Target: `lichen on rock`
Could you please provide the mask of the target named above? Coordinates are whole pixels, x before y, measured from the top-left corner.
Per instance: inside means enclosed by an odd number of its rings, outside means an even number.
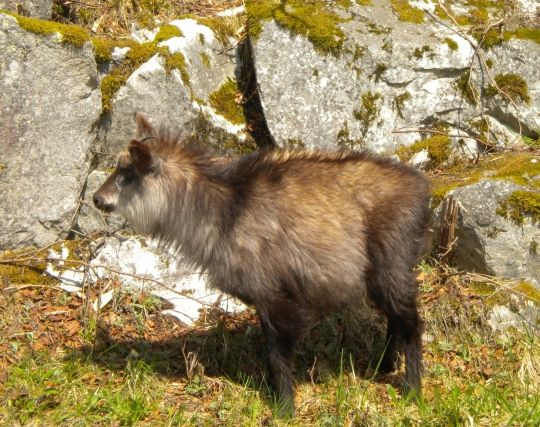
[[[430,160],[430,168],[436,168],[448,159],[451,152],[451,143],[450,138],[446,135],[433,135],[433,136],[420,140],[409,146],[402,146],[397,149],[396,152],[401,161],[410,161],[415,154],[423,150],[427,150]]]
[[[527,83],[520,75],[513,73],[501,74],[503,73],[495,75],[494,79],[496,86],[491,83],[485,91],[486,96],[492,97],[500,93],[507,102],[509,96],[513,102],[521,102],[526,104],[530,104],[531,100]]]
[[[71,25],[22,16],[16,13],[8,11],[0,10],[0,13],[2,13],[13,16],[21,27],[30,32],[46,36],[51,35],[58,34],[62,43],[67,43],[77,46],[81,46],[85,43],[90,40],[90,35],[86,29],[76,25]]]
[[[378,117],[380,109],[378,102],[382,97],[381,93],[369,91],[362,94],[360,104],[360,108],[353,111],[353,117],[361,123],[362,133],[365,135],[370,127]]]
[[[391,0],[391,4],[394,11],[397,15],[399,20],[412,23],[419,24],[424,23],[424,12],[420,9],[413,6],[406,0]]]
[[[262,30],[264,22],[272,19],[280,25],[295,34],[299,34],[308,38],[319,51],[326,53],[339,54],[346,36],[338,25],[345,20],[329,8],[327,2],[319,0],[308,2],[293,0],[280,1],[270,0],[246,0],[246,6],[251,36],[256,39]]]
[[[522,225],[526,217],[530,218],[535,223],[540,222],[540,192],[518,190],[513,192],[510,196],[502,201],[496,211],[501,216],[511,220],[518,224]]]
[[[242,106],[236,102],[239,92],[237,82],[229,78],[228,78],[218,90],[209,95],[210,104],[217,113],[221,115],[234,124],[244,124],[245,122]]]

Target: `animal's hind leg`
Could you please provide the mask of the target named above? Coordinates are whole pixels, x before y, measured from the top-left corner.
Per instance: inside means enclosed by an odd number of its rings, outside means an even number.
[[[399,330],[398,320],[392,317],[388,316],[387,328],[384,352],[383,354],[378,368],[379,372],[386,373],[394,371],[397,367],[400,351]]]
[[[386,349],[380,367],[382,372],[394,369],[400,352],[404,352],[406,369],[404,391],[419,394],[421,386],[422,364],[422,343],[421,338],[423,325],[419,315],[416,301],[417,295],[416,281],[411,272],[405,275],[396,275],[395,278],[387,274],[372,278],[368,284],[368,289],[371,297],[379,309],[385,313],[388,319],[387,340]]]

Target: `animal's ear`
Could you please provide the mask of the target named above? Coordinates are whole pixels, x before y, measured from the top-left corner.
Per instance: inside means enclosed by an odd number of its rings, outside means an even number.
[[[137,140],[131,140],[128,146],[128,150],[133,161],[133,163],[137,171],[140,175],[144,175],[149,173],[155,170],[157,163],[156,159],[149,145],[144,143]]]
[[[154,128],[145,116],[141,112],[137,112],[135,116],[136,126],[136,134],[137,138],[152,136],[156,136],[156,132]]]

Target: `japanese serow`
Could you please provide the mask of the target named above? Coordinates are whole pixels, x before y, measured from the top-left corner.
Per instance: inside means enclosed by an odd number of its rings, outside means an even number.
[[[413,270],[424,250],[428,223],[429,183],[421,173],[411,168],[368,152],[258,151],[232,159],[217,160],[199,146],[183,142],[168,132],[156,129],[140,114],[136,114],[137,134],[119,156],[116,169],[94,195],[94,205],[105,211],[116,211],[125,217],[137,232],[154,237],[180,251],[187,259],[207,272],[210,285],[255,307],[267,342],[272,376],[281,414],[292,414],[294,409],[293,366],[295,343],[306,331],[314,317],[357,304],[367,296],[387,318],[387,344],[380,363],[380,371],[394,370],[400,353],[404,355],[406,368],[404,389],[415,394],[420,393],[422,364],[422,324],[417,305],[417,285]]]

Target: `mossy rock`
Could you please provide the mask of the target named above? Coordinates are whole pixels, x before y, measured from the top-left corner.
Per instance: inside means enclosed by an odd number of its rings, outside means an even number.
[[[439,174],[432,177],[432,193],[434,204],[438,204],[449,191],[464,186],[473,184],[484,178],[500,179],[510,181],[520,185],[529,187],[534,190],[540,189],[540,179],[534,179],[540,175],[540,159],[530,153],[524,152],[512,152],[502,155],[498,154],[484,157],[474,164],[463,162],[458,163],[444,170],[444,174]]]
[[[504,36],[506,41],[511,38],[516,38],[524,40],[529,40],[534,42],[540,44],[540,27],[520,27],[522,28],[517,28],[513,30],[505,32]]]
[[[236,100],[239,93],[239,89],[236,81],[228,78],[226,82],[222,85],[216,91],[209,95],[210,104],[215,111],[224,117],[230,122],[234,124],[244,124],[246,122],[242,106],[237,103]]]
[[[502,201],[496,211],[499,215],[511,220],[519,225],[523,224],[526,218],[530,218],[535,223],[540,222],[540,192],[517,190],[512,193],[509,197]]]
[[[245,0],[250,34],[253,39],[257,39],[262,30],[262,26],[265,21],[274,20],[277,24],[293,33],[302,35],[312,42],[315,48],[323,53],[339,54],[346,36],[338,25],[346,21],[328,7],[328,2],[317,0],[307,2],[296,0],[277,1],[273,0]]]
[[[394,11],[398,17],[398,19],[402,21],[411,23],[420,24],[424,22],[424,13],[422,10],[412,6],[407,0],[391,0],[391,4]]]
[[[393,109],[395,110],[398,116],[402,119],[404,119],[403,113],[404,105],[405,107],[405,102],[409,101],[412,97],[410,93],[407,91],[394,97],[392,104]]]
[[[56,271],[79,269],[81,265],[78,263],[89,256],[89,251],[85,242],[81,240],[69,240],[56,243],[44,249],[31,247],[14,250],[8,250],[0,253],[0,278],[15,284],[46,285],[53,285],[58,283],[58,280],[47,273],[47,268],[51,260],[48,260],[50,251],[61,254],[67,250],[67,256],[61,263],[57,262],[53,262]]]
[[[362,133],[364,135],[366,134],[370,127],[375,121],[379,115],[380,109],[378,102],[383,96],[378,92],[369,91],[361,95],[360,108],[357,110],[353,110],[353,117],[361,123]]]
[[[450,138],[446,135],[434,135],[432,136],[418,141],[409,146],[402,146],[397,149],[396,152],[401,161],[408,162],[417,153],[423,150],[427,150],[430,160],[430,167],[435,168],[439,166],[443,163],[448,160],[451,152],[451,143]]]
[[[60,23],[22,16],[10,11],[0,10],[0,12],[14,17],[17,21],[20,27],[30,32],[45,36],[60,34],[60,42],[80,46],[90,40],[90,35],[86,29],[76,25],[69,25]]]
[[[454,40],[450,38],[446,37],[448,38],[445,38],[445,41],[450,50],[455,51],[457,51],[459,48],[458,43]]]
[[[152,57],[158,53],[164,60],[164,67],[167,73],[171,73],[175,69],[179,71],[184,85],[190,88],[190,81],[186,66],[185,59],[181,52],[170,53],[167,47],[159,47],[155,41],[140,44],[136,43],[132,44],[121,65],[113,69],[111,73],[104,77],[101,82],[102,104],[102,112],[109,112],[112,108],[112,104],[115,94],[125,83],[134,70],[146,62]]]
[[[159,30],[154,39],[154,42],[157,43],[167,40],[174,37],[182,37],[183,35],[182,31],[177,27],[174,25],[162,25]]]
[[[532,302],[535,306],[540,306],[540,290],[531,283],[523,280],[514,281],[499,279],[500,283],[496,280],[488,282],[479,282],[473,281],[468,285],[473,294],[481,297],[486,303],[489,308],[500,305],[514,308],[515,302],[513,298],[517,297],[525,302]]]
[[[470,74],[470,71],[468,71],[454,81],[453,85],[457,92],[459,92],[467,102],[473,105],[477,103],[480,95],[479,92],[474,83],[474,80]]]
[[[498,74],[493,78],[497,86],[489,85],[485,92],[486,96],[492,97],[500,93],[497,87],[505,93],[501,94],[508,103],[508,95],[512,100],[514,102],[521,102],[526,104],[530,104],[531,100],[527,83],[521,76],[513,73],[508,73],[506,74]]]

